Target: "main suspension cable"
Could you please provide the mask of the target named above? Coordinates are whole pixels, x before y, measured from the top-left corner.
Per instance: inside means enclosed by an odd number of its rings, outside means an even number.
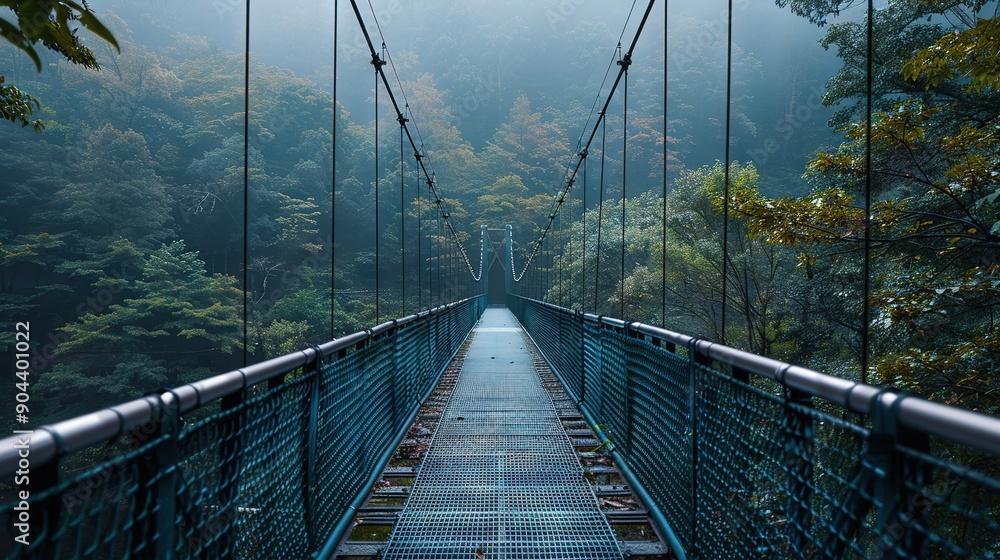
[[[575,156],[576,160],[568,174],[565,184],[561,188],[554,201],[549,214],[549,218],[540,238],[536,240],[520,275],[515,272],[512,265],[512,276],[515,282],[519,282],[539,251],[542,242],[552,229],[556,214],[555,210],[564,203],[566,195],[573,186],[587,153],[596,136],[599,129],[606,118],[607,110],[623,78],[626,69],[631,64],[633,52],[649,18],[655,0],[650,0],[630,45],[625,54],[622,58],[619,71],[597,120],[590,133],[587,142],[583,144],[583,149]]]
[[[429,186],[430,193],[434,198],[440,216],[443,220],[449,234],[455,241],[470,273],[477,283],[480,279],[473,267],[456,229],[451,222],[444,200],[435,186],[435,182],[424,160],[428,156],[421,153],[421,157],[417,157],[418,164]],[[379,55],[372,40],[359,8],[356,0],[351,0],[352,7],[369,49],[372,58],[371,62],[376,68],[377,72],[386,88],[390,100],[398,116],[403,116],[398,103],[383,68],[386,63]],[[416,142],[408,126],[404,123],[405,134],[415,154],[420,154]]]
[[[637,0],[633,0],[630,9],[618,40],[618,46],[615,50],[610,59],[604,76],[596,97],[589,113],[577,142],[577,146],[578,154],[582,144],[583,137],[588,129],[592,118],[600,102],[603,90],[612,69],[620,58],[620,46],[622,42],[630,20],[634,12]]]

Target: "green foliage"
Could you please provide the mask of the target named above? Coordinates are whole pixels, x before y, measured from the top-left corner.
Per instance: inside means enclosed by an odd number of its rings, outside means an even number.
[[[38,132],[43,131],[44,125],[40,120],[31,121],[30,118],[33,114],[35,109],[40,107],[38,100],[33,96],[20,90],[16,86],[5,83],[5,77],[0,75],[0,117],[15,123],[19,122],[24,127],[31,125]]]
[[[274,322],[262,333],[264,351],[267,356],[280,356],[301,349],[307,339],[310,326],[308,322],[302,321],[295,322],[282,319]]]
[[[248,170],[244,177],[243,54],[183,33],[163,48],[147,49],[123,21],[102,15],[121,43],[121,53],[100,42],[92,55],[106,70],[86,73],[65,62],[39,80],[47,99],[45,139],[29,144],[0,139],[0,166],[8,188],[3,194],[0,308],[47,318],[46,330],[67,335],[45,376],[51,403],[70,405],[80,391],[95,391],[105,403],[222,368],[208,358],[233,351],[240,341],[242,291],[232,278],[243,270],[244,179],[249,182],[247,287],[251,361],[329,337],[331,252],[336,252],[335,333],[355,331],[373,321],[374,240],[381,240],[382,318],[397,309],[402,251],[398,213],[405,214],[408,310],[414,311],[417,210],[423,219],[421,257],[430,268],[442,260],[437,211],[406,153],[405,209],[398,209],[399,168],[395,133],[381,134],[381,231],[375,232],[373,122],[352,115],[311,80],[252,58]],[[568,199],[561,222],[537,262],[553,278],[560,270],[564,280],[547,293],[548,300],[590,310],[594,300],[594,277],[582,294],[582,274],[602,258],[598,311],[611,312],[623,304],[629,318],[659,323],[661,270],[666,263],[668,328],[721,339],[723,303],[727,308],[726,343],[840,373],[857,361],[859,246],[864,224],[858,201],[864,175],[863,132],[855,103],[864,83],[864,26],[855,21],[832,23],[825,45],[839,50],[845,66],[829,85],[827,103],[842,103],[843,146],[818,154],[806,175],[816,188],[810,196],[770,200],[757,187],[774,193],[765,166],[730,165],[730,201],[723,200],[725,165],[682,168],[717,158],[725,97],[725,40],[699,43],[704,26],[681,19],[672,22],[672,41],[699,49],[672,49],[671,138],[663,138],[658,84],[642,76],[630,84],[629,169],[624,278],[619,278],[619,138],[609,138],[606,176],[612,178],[603,209],[604,231],[598,257],[595,200],[589,199],[586,233],[574,220],[582,201]],[[986,101],[993,88],[972,88],[972,69],[990,53],[960,54],[989,33],[950,38],[944,43],[943,19],[926,22],[927,2],[895,2],[877,15],[878,45],[895,45],[876,60],[876,234],[888,260],[878,267],[880,318],[888,327],[878,351],[898,351],[905,340],[924,353],[938,336],[960,345],[958,310],[982,333],[984,306],[975,311],[971,302],[994,297],[986,250],[1000,229],[996,206],[1000,193],[990,162],[997,161]],[[536,68],[523,46],[524,22],[492,22],[485,39],[503,61],[455,51],[452,36],[430,47],[448,55],[421,67],[408,52],[396,58],[425,143],[452,218],[477,265],[478,225],[514,226],[518,266],[540,234],[571,153],[568,136],[587,115],[584,105],[551,106],[551,99],[588,98],[599,84],[580,81],[566,88],[553,79],[522,95],[502,87]],[[763,68],[751,53],[734,45],[732,142],[757,136],[751,85]],[[576,27],[568,26],[551,58],[566,56],[584,75],[603,52],[574,50]],[[851,3],[795,0],[783,4],[820,22]],[[667,201],[659,197],[659,172],[664,142],[676,143],[682,154],[671,154]],[[949,355],[953,364],[980,364],[969,356],[989,355],[991,338]],[[596,19],[585,26],[587,43],[616,38]],[[727,202],[731,213],[728,258],[722,257],[722,218]],[[338,121],[336,186],[331,164],[333,110]],[[935,357],[908,355],[925,372],[944,363]],[[380,131],[396,131],[395,115],[383,110]],[[442,16],[455,23],[467,20],[462,9],[449,7]],[[103,293],[111,302],[91,307],[80,303]],[[597,146],[591,153],[591,193],[595,190]],[[27,170],[17,163],[33,156],[46,163]],[[454,70],[438,83],[428,71]],[[428,306],[428,277],[424,270],[422,303]],[[666,246],[661,238],[664,208],[668,216]],[[972,3],[949,2],[946,9],[969,9]],[[611,115],[609,129],[613,137],[620,115]],[[961,228],[965,211],[978,222]],[[336,189],[336,221],[328,203]],[[728,300],[721,301],[724,265]],[[37,287],[37,297],[26,297],[25,286]],[[893,239],[909,250],[888,249]]]
[[[39,72],[42,68],[41,58],[35,46],[40,42],[47,48],[60,54],[71,63],[95,70],[101,68],[91,49],[81,43],[75,26],[76,22],[117,49],[119,44],[114,36],[86,5],[68,0],[0,0],[0,6],[8,8],[18,17],[15,23],[0,18],[0,34],[10,43],[25,53],[33,62]],[[4,76],[0,76],[0,114],[6,120],[21,123],[23,128],[31,123],[36,132],[41,132],[45,125],[39,120],[29,121],[34,109],[40,107],[37,99],[12,85],[4,83]]]
[[[135,397],[142,392],[175,385],[192,372],[200,371],[202,357],[214,352],[231,353],[242,344],[238,330],[242,295],[235,278],[219,275],[208,276],[197,254],[186,251],[183,241],[176,241],[148,253],[142,260],[141,277],[128,282],[128,287],[103,310],[88,312],[60,329],[69,337],[55,352],[57,364],[41,378],[40,391],[52,401],[62,403],[64,412],[77,412]],[[135,254],[138,248],[123,241],[116,249],[118,256]],[[76,400],[81,390],[94,395],[94,400],[83,402]],[[94,281],[95,288],[120,279],[101,277]]]
[[[839,15],[840,11],[858,3],[856,0],[775,0],[778,6],[783,8],[788,7],[791,11],[797,15],[805,17],[811,22],[821,26],[826,25],[831,16],[835,16]]]
[[[166,190],[166,185],[152,169],[154,165],[144,137],[133,130],[121,132],[109,124],[91,134],[77,176],[52,196],[56,211],[50,214],[51,221],[81,234],[84,247],[93,252],[99,252],[117,239],[124,238],[143,248],[150,248],[172,235],[170,209],[172,201]]]
[[[899,45],[889,58],[880,58],[875,81],[876,111],[871,116],[872,212],[868,226],[873,246],[872,294],[874,366],[871,373],[879,383],[913,389],[943,400],[995,413],[998,405],[989,395],[997,390],[993,373],[998,366],[1000,335],[994,317],[1000,297],[997,261],[1000,177],[995,166],[1000,159],[1000,139],[996,122],[996,88],[1000,75],[996,54],[997,19],[975,19],[960,10],[979,10],[981,2],[896,2],[877,14],[879,33],[888,33]],[[862,202],[867,164],[864,147],[869,120],[850,122],[837,118],[846,139],[837,151],[820,151],[809,165],[807,175],[817,186],[812,195],[774,200],[744,191],[731,202],[735,214],[746,220],[749,234],[772,243],[792,247],[800,253],[799,266],[812,284],[830,283],[854,269],[859,258],[846,258],[864,246],[866,223]],[[827,101],[855,98],[859,77],[850,70],[864,40],[857,23],[834,24],[826,41],[837,46],[848,64],[834,80]],[[925,15],[947,12],[970,27],[948,30],[921,20]]]
[[[50,49],[58,52],[71,62],[90,68],[99,68],[92,51],[81,43],[71,22],[78,22],[89,31],[117,48],[118,44],[114,36],[87,6],[68,0],[37,1],[33,0],[0,0],[0,6],[9,8],[17,17],[16,24],[0,18],[0,30],[6,40],[26,53],[32,60],[40,72],[42,66],[41,60],[35,46],[39,42]]]

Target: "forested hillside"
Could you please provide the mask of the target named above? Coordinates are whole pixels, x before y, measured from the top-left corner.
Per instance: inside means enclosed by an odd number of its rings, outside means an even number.
[[[645,33],[630,73],[628,114],[618,99],[609,108],[606,133],[587,157],[587,181],[577,181],[554,232],[519,291],[566,306],[653,323],[840,375],[921,391],[937,399],[997,413],[998,307],[1000,303],[1000,70],[996,2],[895,0],[877,11],[870,173],[867,169],[864,11],[849,3],[779,0],[778,5],[736,7],[730,66],[723,12],[707,6],[680,7],[670,16],[665,52],[662,22]],[[43,53],[43,72],[20,50],[0,44],[0,75],[36,98],[43,131],[6,122],[0,130],[0,303],[5,323],[30,319],[38,341],[34,394],[49,419],[62,418],[239,366],[245,343],[251,363],[372,324],[376,237],[379,241],[383,320],[430,305],[431,269],[454,253],[408,147],[400,148],[399,125],[383,90],[377,114],[370,56],[346,8],[341,14],[337,101],[334,105],[332,15],[327,8],[268,4],[251,16],[248,151],[244,168],[244,66],[241,12],[223,1],[205,18],[194,9],[112,1],[91,3],[121,48],[89,38],[101,67],[97,72]],[[378,9],[393,65],[449,213],[477,267],[479,227],[513,225],[517,267],[537,240],[592,112],[627,12],[588,2],[458,2],[394,2]],[[864,193],[869,176],[873,200],[869,275],[864,275]],[[243,332],[243,266],[247,271],[247,334]],[[448,279],[462,277],[465,265],[450,257]],[[871,312],[868,331],[862,325],[866,278]],[[441,297],[468,295],[469,284],[459,282]],[[623,187],[627,193],[624,249],[620,239]],[[867,370],[861,370],[864,332],[871,343]],[[666,136],[664,132],[664,67],[667,71]],[[249,242],[244,264],[244,218]]]

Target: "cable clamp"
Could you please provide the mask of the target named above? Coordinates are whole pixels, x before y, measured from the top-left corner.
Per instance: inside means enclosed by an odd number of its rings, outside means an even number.
[[[386,63],[386,61],[382,60],[377,53],[373,52],[372,57],[371,64],[375,67],[376,71],[381,71],[381,69]]]
[[[308,343],[303,345],[303,349],[313,349],[316,353],[316,362],[318,366],[326,365],[327,361],[320,346],[316,344]]]

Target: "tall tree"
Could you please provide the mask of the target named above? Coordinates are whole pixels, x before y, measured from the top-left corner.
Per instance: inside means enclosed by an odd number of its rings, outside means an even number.
[[[1000,65],[996,64],[997,6],[982,14],[983,1],[936,3],[900,0],[873,14],[877,37],[873,76],[875,111],[871,116],[872,194],[876,202],[871,217],[873,252],[872,299],[864,303],[873,307],[873,373],[880,382],[919,390],[940,399],[996,412],[994,372],[1000,362],[1000,325],[996,320],[1000,296],[997,280],[1000,269],[1000,176],[995,163],[1000,160],[1000,142],[995,131],[1000,122]],[[868,117],[861,112],[865,78],[856,71],[867,51],[863,24],[848,22],[832,24],[826,43],[836,44],[846,65],[833,80],[825,102],[847,104],[834,119],[847,138],[838,151],[820,152],[808,167],[816,190],[806,198],[771,200],[752,195],[732,201],[736,211],[746,217],[752,234],[775,243],[796,246],[810,272],[819,258],[835,264],[843,252],[859,251],[864,241],[865,141]],[[819,7],[798,7],[818,20]]]
[[[101,253],[116,239],[125,238],[144,248],[151,248],[173,235],[171,228],[171,211],[173,202],[166,192],[166,185],[153,170],[153,161],[142,135],[131,130],[123,132],[108,124],[91,135],[77,175],[53,196],[54,209],[48,214],[50,221],[61,225],[63,231],[78,231],[77,241],[88,252]]]
[[[124,293],[132,294],[100,310],[92,310],[61,329],[69,338],[56,351],[56,364],[51,371],[40,378],[39,389],[53,404],[58,404],[62,415],[77,413],[129,399],[150,391],[197,379],[211,373],[212,355],[232,353],[240,343],[238,328],[242,297],[235,278],[221,275],[208,276],[197,254],[187,251],[182,241],[176,241],[148,253],[142,260],[141,277],[133,280]],[[140,249],[125,241],[118,249],[133,253]],[[120,279],[102,277],[94,282],[95,287]],[[79,394],[90,394],[93,398],[81,402]]]

